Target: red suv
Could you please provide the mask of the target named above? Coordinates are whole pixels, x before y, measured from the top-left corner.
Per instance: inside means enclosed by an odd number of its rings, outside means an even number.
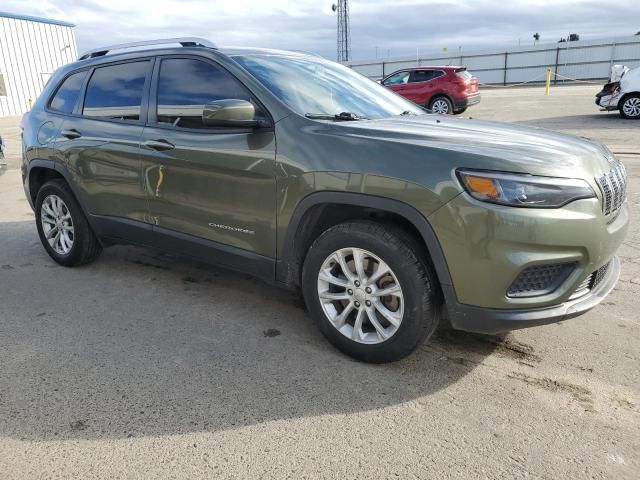
[[[430,109],[436,113],[451,114],[458,114],[463,112],[470,106],[480,102],[480,96],[478,88],[478,79],[467,71],[466,67],[456,66],[446,66],[442,67],[418,67],[399,70],[385,77],[380,83],[411,101]]]

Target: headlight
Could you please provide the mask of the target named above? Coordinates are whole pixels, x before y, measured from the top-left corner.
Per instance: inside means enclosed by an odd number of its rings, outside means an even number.
[[[595,197],[595,193],[589,184],[581,179],[545,177],[522,174],[465,170],[458,170],[457,173],[465,189],[470,195],[479,200],[497,204],[522,207],[545,208],[557,208],[575,200]]]

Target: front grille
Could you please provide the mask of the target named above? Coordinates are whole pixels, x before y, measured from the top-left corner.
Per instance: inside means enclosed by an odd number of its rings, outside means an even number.
[[[610,264],[610,262],[600,267],[596,272],[592,273],[593,277],[590,287],[590,289],[592,289],[599,285],[606,275],[607,272]]]
[[[603,196],[602,208],[604,215],[616,215],[626,199],[626,171],[622,162],[618,161],[614,167],[608,173],[604,174],[596,179]]]
[[[562,263],[538,265],[525,268],[518,276],[509,288],[507,292],[507,296],[512,297],[528,297],[544,295],[552,292],[565,280],[574,269],[576,262],[570,263]]]
[[[580,297],[588,293],[592,290],[598,285],[599,285],[606,275],[607,272],[611,262],[609,262],[593,272],[582,281],[576,289],[569,299],[572,300]]]

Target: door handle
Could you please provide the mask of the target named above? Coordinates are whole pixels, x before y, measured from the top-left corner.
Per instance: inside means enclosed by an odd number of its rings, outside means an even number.
[[[61,131],[61,135],[69,139],[76,139],[81,137],[82,136],[80,132],[75,129],[69,129]]]
[[[164,151],[173,149],[175,146],[169,142],[165,140],[159,139],[161,140],[149,140],[144,142],[144,145],[154,150],[160,151]]]

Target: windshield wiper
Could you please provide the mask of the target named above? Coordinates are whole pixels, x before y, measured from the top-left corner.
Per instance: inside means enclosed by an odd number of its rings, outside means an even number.
[[[409,110],[405,110],[399,115],[401,116],[414,115],[418,115],[414,112]]]
[[[345,121],[349,121],[366,120],[369,118],[362,116],[349,112],[342,112],[338,114],[311,113],[306,113],[305,118],[324,120]]]

